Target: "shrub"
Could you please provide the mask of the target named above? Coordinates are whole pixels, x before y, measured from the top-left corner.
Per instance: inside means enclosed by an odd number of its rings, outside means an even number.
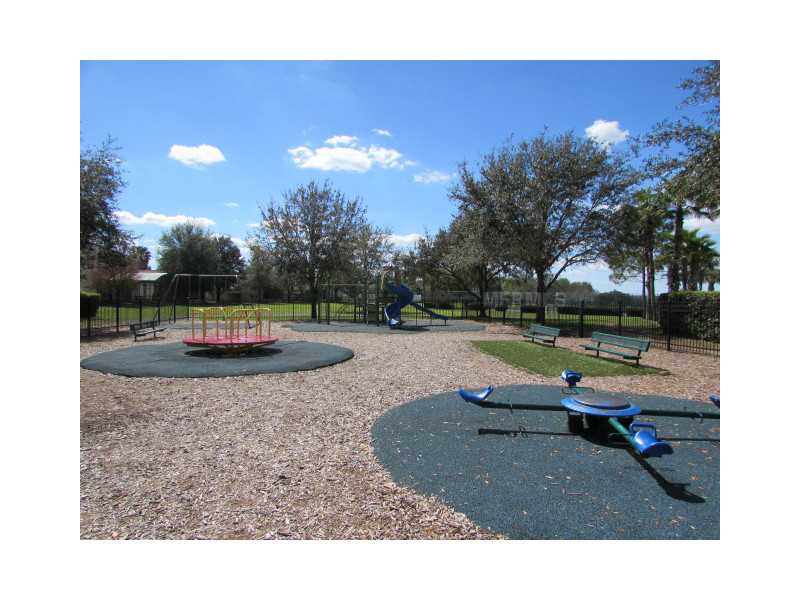
[[[80,319],[83,320],[94,318],[100,306],[101,295],[97,293],[80,291]]]
[[[659,307],[659,323],[664,333],[668,333],[673,336],[693,338],[708,341],[719,342],[720,320],[720,292],[683,291],[661,294],[658,299]]]

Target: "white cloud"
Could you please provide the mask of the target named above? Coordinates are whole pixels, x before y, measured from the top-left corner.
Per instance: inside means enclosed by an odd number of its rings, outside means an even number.
[[[224,206],[231,208],[238,208],[240,205],[236,202],[227,202],[223,204],[225,205]]]
[[[403,235],[392,234],[387,237],[388,241],[397,246],[406,247],[413,246],[417,241],[423,237],[420,233],[411,233]]]
[[[597,142],[606,149],[611,145],[622,142],[629,136],[629,131],[621,129],[618,121],[606,121],[601,119],[597,119],[589,126],[585,128],[586,135]]]
[[[688,230],[691,229],[700,229],[702,233],[719,236],[720,230],[720,219],[713,221],[703,217],[691,216],[684,219],[684,229]]]
[[[248,229],[249,228],[257,228],[261,226],[261,222],[252,222],[254,223],[249,223],[246,225]]]
[[[325,140],[325,144],[335,146],[353,146],[357,143],[358,138],[354,136],[342,135],[338,135],[329,138]]]
[[[128,211],[119,210],[114,213],[121,222],[126,225],[155,225],[161,227],[170,227],[177,224],[189,222],[205,227],[209,227],[215,224],[214,220],[204,217],[194,217],[183,215],[174,215],[170,216],[152,212],[146,212],[140,217]]]
[[[348,171],[362,173],[369,171],[374,165],[386,169],[403,169],[416,163],[408,160],[401,160],[403,156],[398,150],[372,145],[367,148],[343,147],[339,146],[312,148],[305,146],[288,149],[293,161],[299,168],[308,169],[316,169],[324,171]]]
[[[205,144],[195,146],[175,145],[171,146],[168,157],[177,161],[187,166],[194,167],[207,165],[225,161],[225,157],[219,148]]]
[[[384,129],[375,128],[371,130],[375,134],[388,137],[392,137],[392,135],[388,130]]]
[[[444,183],[450,181],[454,175],[434,170],[429,170],[419,174],[414,175],[413,180],[418,183],[428,184],[433,183]]]

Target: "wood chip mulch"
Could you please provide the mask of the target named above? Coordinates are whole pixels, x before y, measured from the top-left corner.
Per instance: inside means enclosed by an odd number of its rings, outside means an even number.
[[[273,329],[281,339],[304,339],[342,345],[354,349],[354,359],[338,365],[310,372],[209,379],[124,378],[81,369],[81,537],[87,539],[482,539],[502,537],[478,526],[441,502],[395,485],[371,452],[370,430],[376,418],[389,408],[422,396],[467,387],[528,383],[558,384],[560,380],[527,373],[477,351],[468,339],[521,339],[515,328],[491,324],[485,332],[429,333],[396,336],[337,333],[299,333],[277,324]],[[642,364],[668,369],[670,375],[596,378],[591,384],[598,388],[702,400],[719,391],[719,358],[651,350]],[[81,357],[134,344],[128,337],[81,342]],[[175,342],[186,332],[171,331],[158,341],[139,341],[136,345]],[[558,346],[576,349],[585,340],[561,338]]]

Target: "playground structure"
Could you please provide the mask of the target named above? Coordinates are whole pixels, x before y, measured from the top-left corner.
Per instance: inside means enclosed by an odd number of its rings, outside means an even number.
[[[183,343],[189,346],[216,349],[227,355],[236,355],[245,353],[253,349],[273,344],[279,340],[271,335],[271,310],[267,308],[247,308],[240,306],[225,307],[193,308],[191,312],[191,336],[183,339]],[[266,334],[263,330],[266,321]]]
[[[567,427],[569,434],[582,435],[591,439],[612,444],[621,439],[640,456],[644,458],[653,458],[674,453],[670,444],[658,438],[655,424],[643,421],[634,421],[633,417],[640,415],[719,419],[719,414],[675,411],[646,410],[621,398],[612,398],[588,394],[582,395],[581,390],[594,390],[590,388],[581,388],[577,386],[583,376],[579,373],[566,368],[561,374],[561,378],[569,386],[562,391],[571,395],[561,399],[560,406],[537,404],[504,404],[491,402],[487,399],[496,388],[492,385],[479,391],[470,391],[459,388],[459,394],[463,400],[484,408],[506,408],[510,410],[531,410],[554,411],[565,410],[567,415]],[[710,400],[719,408],[719,396],[713,396]]]
[[[409,306],[416,310],[416,315],[423,314],[430,325],[434,320],[443,321],[445,326],[450,317],[434,312],[418,302],[412,289],[404,284],[385,281],[385,270],[376,280],[375,285],[369,284],[330,284],[325,291],[324,298],[327,308],[326,314],[320,314],[320,319],[326,321],[343,321],[358,322],[380,326],[386,324],[392,329],[402,327],[403,321],[403,309]]]

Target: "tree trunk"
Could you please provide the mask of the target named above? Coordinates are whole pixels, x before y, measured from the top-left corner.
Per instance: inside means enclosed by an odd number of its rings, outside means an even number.
[[[318,313],[317,308],[319,295],[318,284],[317,286],[316,278],[312,278],[314,279],[309,279],[309,289],[311,304],[311,319],[316,321]]]
[[[545,312],[544,301],[546,289],[545,282],[545,272],[536,270],[537,282],[537,304],[536,321],[539,323],[545,323]]]
[[[656,311],[655,288],[655,269],[654,254],[652,245],[648,245],[646,262],[648,271],[648,302],[647,319],[655,319]]]
[[[648,302],[647,295],[647,267],[646,254],[643,260],[643,266],[641,274],[642,290],[642,316],[646,316],[647,312],[647,306]]]
[[[488,288],[488,269],[484,266],[480,266],[480,280],[479,291],[480,295],[479,304],[480,318],[486,318],[486,310],[484,300],[486,292]]]
[[[684,212],[683,199],[681,198],[676,203],[675,208],[672,255],[668,269],[668,285],[670,293],[680,290],[681,278],[681,271],[683,252],[683,243],[684,231],[683,227],[684,221]]]

